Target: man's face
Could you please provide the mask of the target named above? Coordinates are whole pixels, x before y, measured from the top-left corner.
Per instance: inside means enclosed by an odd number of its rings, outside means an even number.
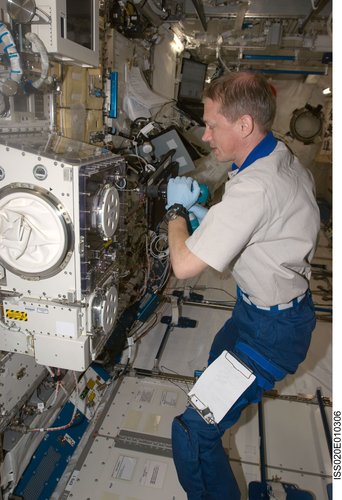
[[[239,133],[239,120],[233,123],[231,122],[219,112],[220,108],[220,103],[209,98],[204,98],[204,110],[203,119],[206,125],[206,128],[202,138],[203,141],[208,142],[218,161],[235,161],[239,153],[241,137]]]

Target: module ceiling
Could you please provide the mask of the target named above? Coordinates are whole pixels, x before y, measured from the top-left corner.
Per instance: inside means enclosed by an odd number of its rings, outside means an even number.
[[[210,63],[220,60],[223,65],[230,66],[262,67],[270,69],[280,67],[289,71],[327,72],[331,61],[332,41],[332,0],[266,0],[236,1],[224,0],[185,0],[183,13],[178,7],[178,19],[172,22],[172,15],[165,22],[171,22],[172,29],[182,40],[186,48],[193,56]]]

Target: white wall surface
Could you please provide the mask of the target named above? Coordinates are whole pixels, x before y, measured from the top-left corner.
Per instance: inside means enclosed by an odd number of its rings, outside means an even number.
[[[162,95],[171,99],[175,99],[175,82],[177,67],[177,54],[174,48],[173,43],[168,37],[164,37],[161,42],[154,47],[153,56],[153,73],[152,86],[154,91]]]
[[[321,92],[324,88],[329,86],[329,77],[317,77],[314,83],[306,83],[299,80],[275,80],[270,82],[275,86],[277,93],[277,111],[273,129],[288,145],[304,166],[310,169],[314,176],[316,184],[317,195],[329,202],[331,201],[331,183],[332,167],[330,163],[317,161],[317,157],[321,149],[322,141],[306,145],[299,141],[287,135],[290,130],[290,123],[292,115],[295,110],[304,107],[307,103],[314,107],[320,104],[324,108],[329,105],[329,99]]]

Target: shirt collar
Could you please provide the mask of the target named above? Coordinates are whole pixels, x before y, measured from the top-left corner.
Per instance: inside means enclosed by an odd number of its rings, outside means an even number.
[[[237,170],[236,174],[240,172],[249,166],[253,163],[260,158],[267,156],[272,153],[276,146],[278,141],[275,138],[272,132],[269,132],[257,145],[250,153],[245,160],[239,168],[234,162],[232,165],[232,171]]]

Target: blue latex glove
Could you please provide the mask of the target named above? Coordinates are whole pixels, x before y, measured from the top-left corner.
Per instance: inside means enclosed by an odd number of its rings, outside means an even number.
[[[176,177],[169,180],[167,187],[167,200],[166,209],[170,208],[173,204],[181,204],[188,210],[195,204],[200,194],[200,188],[198,182],[190,177]]]
[[[197,219],[199,219],[198,220],[200,224],[208,211],[208,209],[198,204],[194,204],[190,209],[189,211],[194,214]]]

